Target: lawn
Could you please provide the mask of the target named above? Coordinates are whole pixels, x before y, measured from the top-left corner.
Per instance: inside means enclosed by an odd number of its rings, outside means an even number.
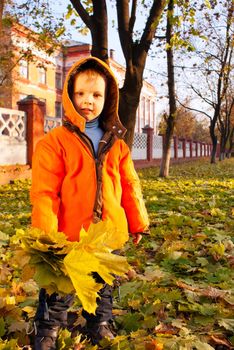
[[[138,171],[151,223],[151,235],[143,238],[139,246],[135,247],[130,240],[126,246],[125,252],[132,269],[121,283],[119,301],[115,290],[114,313],[118,335],[112,343],[105,339],[99,349],[124,349],[147,350],[174,349],[183,350],[234,349],[234,343],[234,253],[234,158],[212,165],[205,160],[172,166],[169,179],[158,178],[159,168],[151,168]],[[15,246],[14,237],[16,228],[26,228],[30,222],[30,208],[28,192],[30,187],[30,181],[26,180],[0,187],[0,244],[1,250],[0,285],[0,350],[20,349],[29,343],[29,338],[26,334],[27,327],[34,314],[38,291],[35,282],[27,278],[27,274],[22,275],[19,265],[20,255],[14,254]],[[60,333],[59,349],[97,349],[86,342],[82,348],[77,339],[70,340],[70,332],[65,330]],[[74,307],[80,312],[79,302]]]

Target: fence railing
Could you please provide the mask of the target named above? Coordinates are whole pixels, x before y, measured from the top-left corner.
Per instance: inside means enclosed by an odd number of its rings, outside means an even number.
[[[13,110],[4,108],[0,108],[0,135],[2,136],[6,136],[15,138],[20,141],[24,140],[26,136],[26,113],[22,111],[17,110]]]
[[[54,128],[59,126],[62,125],[62,120],[61,118],[53,117],[46,116],[44,120],[44,132],[47,133]]]
[[[12,110],[0,108],[0,164],[27,164],[31,165],[33,153],[37,142],[42,138],[44,134],[48,132],[62,123],[61,118],[49,117],[45,116],[45,106],[43,102],[31,95],[26,98],[18,102],[19,110]],[[155,160],[160,160],[162,157],[164,137],[160,135],[154,135],[153,129],[149,127],[145,127],[142,134],[135,134],[132,150],[132,157],[135,163],[143,161],[147,165],[153,164]],[[171,158],[175,160],[181,158],[191,158],[207,156],[211,155],[211,145],[191,140],[179,139],[175,136],[171,145]],[[26,121],[26,114],[27,116],[27,124]]]
[[[149,127],[145,127],[142,134],[134,134],[134,140],[132,150],[132,158],[137,161],[142,160],[151,162],[154,160],[158,160],[162,158],[163,153],[163,149],[164,135],[154,135],[153,129]],[[191,158],[209,156],[211,153],[212,145],[199,142],[192,140],[181,139],[176,137],[173,137],[171,145],[171,159],[187,158]]]
[[[27,162],[26,151],[27,153],[26,130],[26,114],[24,111],[14,110],[4,108],[0,108],[0,164],[26,164]]]
[[[132,158],[136,160],[146,159],[147,157],[147,135],[145,134],[135,133],[134,138],[132,152]]]

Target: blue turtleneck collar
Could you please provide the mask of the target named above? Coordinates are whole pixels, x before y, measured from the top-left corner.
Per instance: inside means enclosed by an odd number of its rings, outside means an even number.
[[[98,117],[90,121],[86,122],[86,126],[85,131],[86,134],[91,140],[92,141],[96,156],[97,154],[98,148],[100,139],[101,139],[104,133],[103,129],[99,126],[99,119]]]
[[[96,117],[96,118],[90,121],[87,121],[86,124],[86,128],[95,128],[99,127],[99,117]]]

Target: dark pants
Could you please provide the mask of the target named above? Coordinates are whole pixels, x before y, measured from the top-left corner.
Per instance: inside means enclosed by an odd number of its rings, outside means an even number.
[[[41,328],[46,328],[55,326],[59,326],[64,328],[67,327],[67,311],[72,304],[74,299],[74,295],[68,295],[62,297],[55,293],[48,295],[43,287],[39,294],[39,303],[35,317],[35,322]],[[110,321],[112,318],[112,289],[113,289],[110,285],[104,284],[104,286],[98,293],[100,297],[97,301],[98,306],[96,310],[96,315],[90,314],[84,310],[82,314],[88,323],[97,323],[105,321]],[[98,274],[94,274],[95,279],[99,284],[104,282]]]
[[[112,320],[112,308],[113,304],[112,299],[112,295],[113,287],[105,283],[103,279],[96,273],[92,273],[94,278],[97,283],[101,283],[104,285],[102,289],[98,293],[100,297],[97,301],[96,315],[90,314],[84,310],[83,309],[82,315],[87,321],[89,323],[97,323],[105,321],[109,321]]]
[[[73,295],[68,295],[64,297],[59,296],[56,292],[50,295],[47,294],[45,288],[41,288],[39,295],[39,303],[35,317],[35,321],[39,326],[41,328],[46,328],[52,326],[56,326],[67,327],[67,311],[72,304],[74,297]]]

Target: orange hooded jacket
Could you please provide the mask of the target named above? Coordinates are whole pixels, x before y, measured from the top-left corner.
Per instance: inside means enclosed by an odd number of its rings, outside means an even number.
[[[79,233],[82,226],[87,230],[91,222],[95,222],[109,218],[117,228],[119,232],[127,232],[135,233],[147,231],[149,223],[147,214],[141,192],[139,180],[134,168],[128,147],[122,139],[126,130],[122,125],[118,116],[118,88],[115,77],[107,65],[97,58],[89,57],[78,62],[70,69],[63,88],[63,105],[66,117],[63,126],[54,129],[38,142],[33,158],[31,200],[33,206],[32,213],[32,226],[41,228],[47,232],[55,230],[62,231],[67,235],[69,240],[74,241],[79,240]],[[97,160],[93,155],[91,141],[84,133],[86,120],[75,110],[68,91],[70,78],[84,63],[92,61],[103,69],[107,78],[107,94],[102,115],[102,128],[104,129],[103,142],[100,141]]]

